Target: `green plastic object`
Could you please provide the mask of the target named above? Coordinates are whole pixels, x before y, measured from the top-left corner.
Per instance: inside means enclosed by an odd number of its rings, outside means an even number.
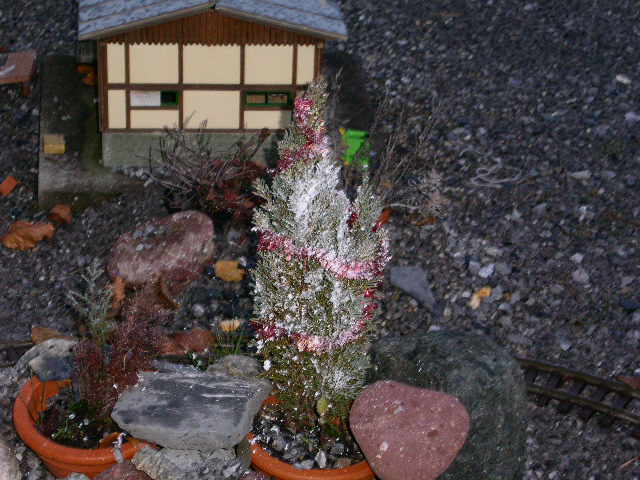
[[[342,137],[347,145],[347,149],[345,153],[344,160],[344,165],[351,165],[357,158],[358,166],[364,168],[368,168],[369,162],[368,152],[363,151],[364,155],[358,155],[358,154],[369,138],[369,133],[361,130],[348,129],[343,130]]]

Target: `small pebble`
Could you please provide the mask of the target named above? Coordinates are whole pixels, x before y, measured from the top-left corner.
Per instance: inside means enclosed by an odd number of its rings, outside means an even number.
[[[495,270],[495,264],[491,263],[483,267],[478,271],[478,275],[482,278],[488,278],[493,275],[493,274]]]
[[[589,282],[590,278],[588,273],[582,268],[578,268],[578,269],[572,272],[572,277],[575,282],[583,284],[587,284]]]
[[[199,318],[205,315],[206,311],[205,307],[202,304],[196,303],[192,305],[192,314],[197,318]]]

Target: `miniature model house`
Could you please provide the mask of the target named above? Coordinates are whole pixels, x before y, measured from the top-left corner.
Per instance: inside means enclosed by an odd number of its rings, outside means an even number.
[[[216,145],[222,151],[248,133],[258,132],[265,127],[276,131],[286,128],[290,121],[294,100],[319,73],[325,40],[346,39],[346,29],[337,6],[327,0],[108,0],[79,0],[79,41],[96,41],[98,72],[99,112],[103,151],[103,162],[106,166],[145,165],[149,147],[156,147],[158,138],[165,127],[197,132],[206,120],[205,134],[213,136]]]

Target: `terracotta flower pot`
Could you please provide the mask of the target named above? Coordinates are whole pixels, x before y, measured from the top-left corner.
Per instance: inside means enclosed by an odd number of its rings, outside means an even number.
[[[289,464],[279,460],[268,453],[255,441],[253,435],[249,434],[248,436],[251,447],[252,455],[252,466],[258,470],[270,476],[276,480],[373,480],[375,476],[368,463],[363,461],[347,467],[338,469],[314,469],[304,470],[296,468]]]
[[[117,463],[113,447],[106,448],[88,449],[74,448],[61,445],[53,441],[39,432],[35,424],[40,415],[46,408],[47,400],[57,394],[62,387],[70,384],[69,380],[61,381],[41,382],[37,377],[33,377],[22,389],[15,402],[13,410],[13,417],[16,430],[22,441],[38,455],[51,473],[58,478],[63,478],[72,473],[82,473],[92,478]],[[123,446],[121,451],[125,459],[130,459],[148,443],[134,439],[129,439]]]
[[[291,464],[284,462],[272,456],[257,443],[253,434],[249,433],[248,438],[251,447],[252,459],[252,466],[256,469],[270,476],[275,480],[374,480],[375,476],[366,460],[344,468],[336,469],[314,469],[304,470],[293,467]],[[271,395],[263,401],[263,405],[270,405],[279,404],[278,399],[276,395]]]

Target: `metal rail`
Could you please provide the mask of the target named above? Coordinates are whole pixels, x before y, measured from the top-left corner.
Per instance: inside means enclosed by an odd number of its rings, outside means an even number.
[[[640,437],[640,417],[629,411],[628,407],[632,405],[632,401],[640,399],[640,390],[618,381],[604,379],[562,367],[537,361],[521,358],[516,358],[524,371],[527,391],[534,396],[534,400],[538,405],[547,406],[551,400],[558,400],[556,409],[559,413],[567,414],[577,406],[577,414],[583,421],[588,421],[597,413],[602,414],[599,418],[599,423],[604,426],[610,426],[616,419],[634,426],[633,436]]]

